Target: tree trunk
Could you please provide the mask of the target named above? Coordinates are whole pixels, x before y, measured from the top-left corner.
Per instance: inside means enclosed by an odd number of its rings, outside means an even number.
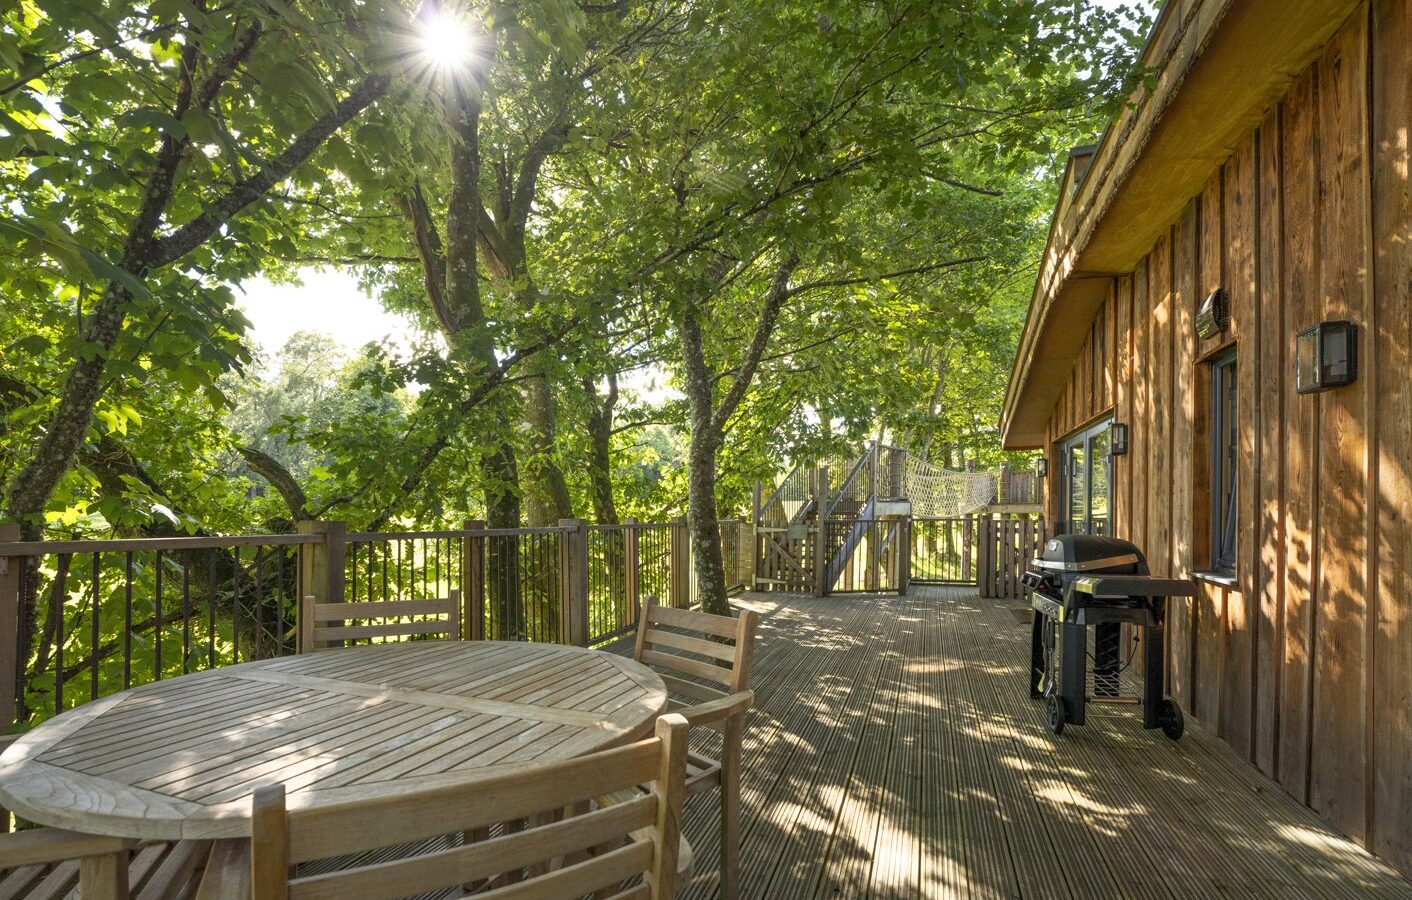
[[[706,368],[698,308],[689,304],[680,316],[679,325],[686,393],[690,409],[691,432],[688,456],[688,528],[694,561],[698,597],[703,611],[718,615],[730,615],[717,520],[716,481],[716,457],[722,434],[716,426],[711,381]]]
[[[597,522],[601,524],[617,524],[619,520],[614,500],[611,446],[613,434],[614,413],[618,395],[617,376],[610,373],[608,394],[600,400],[592,380],[585,378],[583,386],[589,402],[588,428],[590,437],[589,472],[590,491]]]
[[[703,611],[717,615],[730,615],[718,520],[716,493],[716,461],[717,439],[694,428],[689,456],[688,494],[688,525],[699,599]]]
[[[532,457],[527,462],[525,474],[530,483],[526,492],[529,522],[530,527],[542,527],[556,524],[560,519],[573,517],[572,501],[563,471],[554,455],[557,444],[557,420],[554,394],[542,365],[537,359],[529,365],[535,376],[528,380],[523,391],[525,423],[530,427]]]

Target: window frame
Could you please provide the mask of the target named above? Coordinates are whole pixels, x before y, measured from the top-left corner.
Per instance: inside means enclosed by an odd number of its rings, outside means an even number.
[[[1215,573],[1234,576],[1238,570],[1239,496],[1238,471],[1239,433],[1238,355],[1235,348],[1230,348],[1209,360],[1211,387],[1211,417],[1208,449],[1210,454],[1210,570]]]

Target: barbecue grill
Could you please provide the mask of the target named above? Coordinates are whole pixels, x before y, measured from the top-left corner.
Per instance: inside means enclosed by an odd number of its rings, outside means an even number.
[[[1032,627],[1030,695],[1046,699],[1048,727],[1059,735],[1067,724],[1084,725],[1087,702],[1136,703],[1142,707],[1144,729],[1159,728],[1174,741],[1184,732],[1181,708],[1164,694],[1163,633],[1167,598],[1195,596],[1194,584],[1187,580],[1150,576],[1144,555],[1136,545],[1118,538],[1074,534],[1050,539],[1021,580],[1030,591],[1034,614]],[[1129,625],[1142,634],[1144,667],[1140,690],[1125,692],[1123,675],[1134,655],[1131,650],[1123,660],[1122,625]],[[1089,669],[1088,628],[1094,627],[1093,666]]]

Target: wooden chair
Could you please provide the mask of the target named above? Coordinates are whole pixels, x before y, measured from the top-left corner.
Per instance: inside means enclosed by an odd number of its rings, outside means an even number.
[[[142,843],[115,838],[88,835],[56,828],[40,828],[0,835],[0,897],[33,900],[58,900],[80,893],[84,900],[171,900],[186,895],[209,850],[210,842],[196,841]],[[15,740],[14,736],[0,737],[0,751]]]
[[[510,894],[536,898],[573,898],[610,888],[620,900],[674,897],[689,726],[681,716],[666,715],[657,721],[655,738],[542,767],[530,767],[397,797],[370,798],[317,809],[287,809],[283,785],[260,788],[253,797],[252,839],[218,841],[198,896],[248,896],[256,900],[377,900],[437,891],[494,888],[517,881]],[[291,866],[451,835],[442,849],[314,874],[292,873]],[[596,808],[591,798],[647,782],[652,790],[627,803]],[[525,827],[490,836],[486,830],[499,823],[524,820]],[[639,876],[641,884],[621,890],[622,883]],[[480,840],[461,842],[459,835],[476,835]],[[249,847],[248,863],[242,865],[242,847]],[[225,889],[207,892],[208,881]]]
[[[745,714],[754,703],[749,684],[758,614],[746,610],[735,618],[661,606],[655,597],[644,597],[633,658],[657,670],[670,692],[697,701],[689,704],[671,700],[669,710],[682,715],[691,727],[708,727],[722,734],[722,752],[719,760],[697,750],[689,750],[686,795],[720,789],[720,834],[721,898],[738,897],[741,807],[740,782]]]
[[[459,640],[461,632],[461,596],[459,590],[452,590],[447,598],[412,600],[338,603],[320,603],[311,595],[301,599],[299,628],[300,638],[300,652],[310,652],[320,647],[360,638],[440,635]],[[362,624],[346,624],[351,619]]]

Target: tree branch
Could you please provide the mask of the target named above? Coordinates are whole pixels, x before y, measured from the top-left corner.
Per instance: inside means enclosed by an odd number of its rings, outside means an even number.
[[[281,496],[289,510],[293,521],[312,519],[307,508],[307,496],[293,475],[278,460],[255,448],[248,446],[238,446],[237,450],[252,470],[269,482]]]
[[[884,273],[833,279],[824,279],[803,284],[789,290],[788,297],[793,297],[806,292],[818,289],[868,283],[914,275],[984,261],[990,257],[981,255],[943,261]]]
[[[289,145],[283,152],[254,175],[238,181],[200,215],[156,243],[148,266],[155,268],[167,265],[182,257],[208,239],[237,213],[266,194],[273,186],[286,178],[292,171],[309,158],[328,137],[384,95],[392,82],[387,75],[369,75],[332,110],[319,119]]]
[[[455,333],[456,323],[446,302],[444,282],[445,272],[445,255],[442,243],[419,182],[415,180],[411,193],[401,196],[400,202],[412,225],[415,242],[422,267],[427,294],[439,323],[448,336]]]
[[[794,293],[789,288],[789,279],[801,261],[796,252],[783,259],[776,269],[773,281],[761,308],[760,318],[750,344],[734,381],[712,416],[712,427],[717,433],[721,433],[748,390],[767,346],[783,305]]]
[[[922,171],[924,177],[955,188],[990,197],[999,197],[1004,196],[1004,191],[990,189],[971,184],[930,171]]]

